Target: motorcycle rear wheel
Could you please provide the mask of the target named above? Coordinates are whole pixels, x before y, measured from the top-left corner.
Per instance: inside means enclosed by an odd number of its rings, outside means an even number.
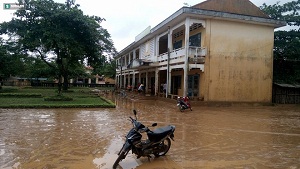
[[[126,156],[129,150],[127,152],[123,151],[121,152],[113,165],[113,169],[116,169],[118,165],[121,160],[125,159]]]
[[[184,110],[183,106],[179,105],[181,106],[178,106],[180,111],[181,112],[185,111]]]
[[[155,157],[164,156],[169,150],[171,146],[171,140],[168,138],[166,138],[162,143],[161,142],[159,146],[163,146],[164,148],[164,150],[159,153],[154,153]]]

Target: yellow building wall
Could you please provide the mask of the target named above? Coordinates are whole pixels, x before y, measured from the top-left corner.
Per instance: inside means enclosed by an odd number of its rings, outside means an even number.
[[[205,86],[204,101],[222,101],[255,102],[271,102],[272,96],[273,57],[274,28],[272,27],[251,24],[214,20],[207,20],[205,47],[208,46],[208,54],[205,65]]]

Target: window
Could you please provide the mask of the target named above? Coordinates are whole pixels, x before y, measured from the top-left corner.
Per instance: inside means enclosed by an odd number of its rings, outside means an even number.
[[[189,46],[201,47],[201,33],[200,33],[190,36],[189,41]]]
[[[178,41],[173,44],[174,49],[178,49],[182,47],[182,40]]]
[[[138,48],[135,52],[136,54],[136,58],[134,59],[139,59],[139,50]]]
[[[165,35],[159,38],[159,55],[160,55],[167,52],[168,50],[168,35]]]

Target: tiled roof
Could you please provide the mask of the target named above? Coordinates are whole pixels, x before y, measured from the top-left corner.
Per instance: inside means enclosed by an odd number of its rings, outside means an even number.
[[[250,16],[260,17],[265,18],[269,18],[268,15],[264,14],[262,10],[256,6],[251,2],[248,0],[208,0],[201,3],[194,5],[193,8],[197,8],[205,10],[209,10],[223,12],[238,14]]]

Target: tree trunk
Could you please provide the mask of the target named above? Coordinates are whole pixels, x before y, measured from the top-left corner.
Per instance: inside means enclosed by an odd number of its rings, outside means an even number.
[[[59,73],[59,77],[58,86],[58,96],[61,96],[62,94],[62,78],[61,73]]]
[[[59,73],[57,74],[59,74],[58,79],[59,79],[58,84],[58,95],[61,96],[62,94],[62,77],[63,69],[62,60],[59,49],[56,49],[57,58],[56,62],[58,66]]]
[[[68,74],[66,73],[65,72],[63,77],[64,77],[63,87],[63,91],[67,91],[68,89]]]

